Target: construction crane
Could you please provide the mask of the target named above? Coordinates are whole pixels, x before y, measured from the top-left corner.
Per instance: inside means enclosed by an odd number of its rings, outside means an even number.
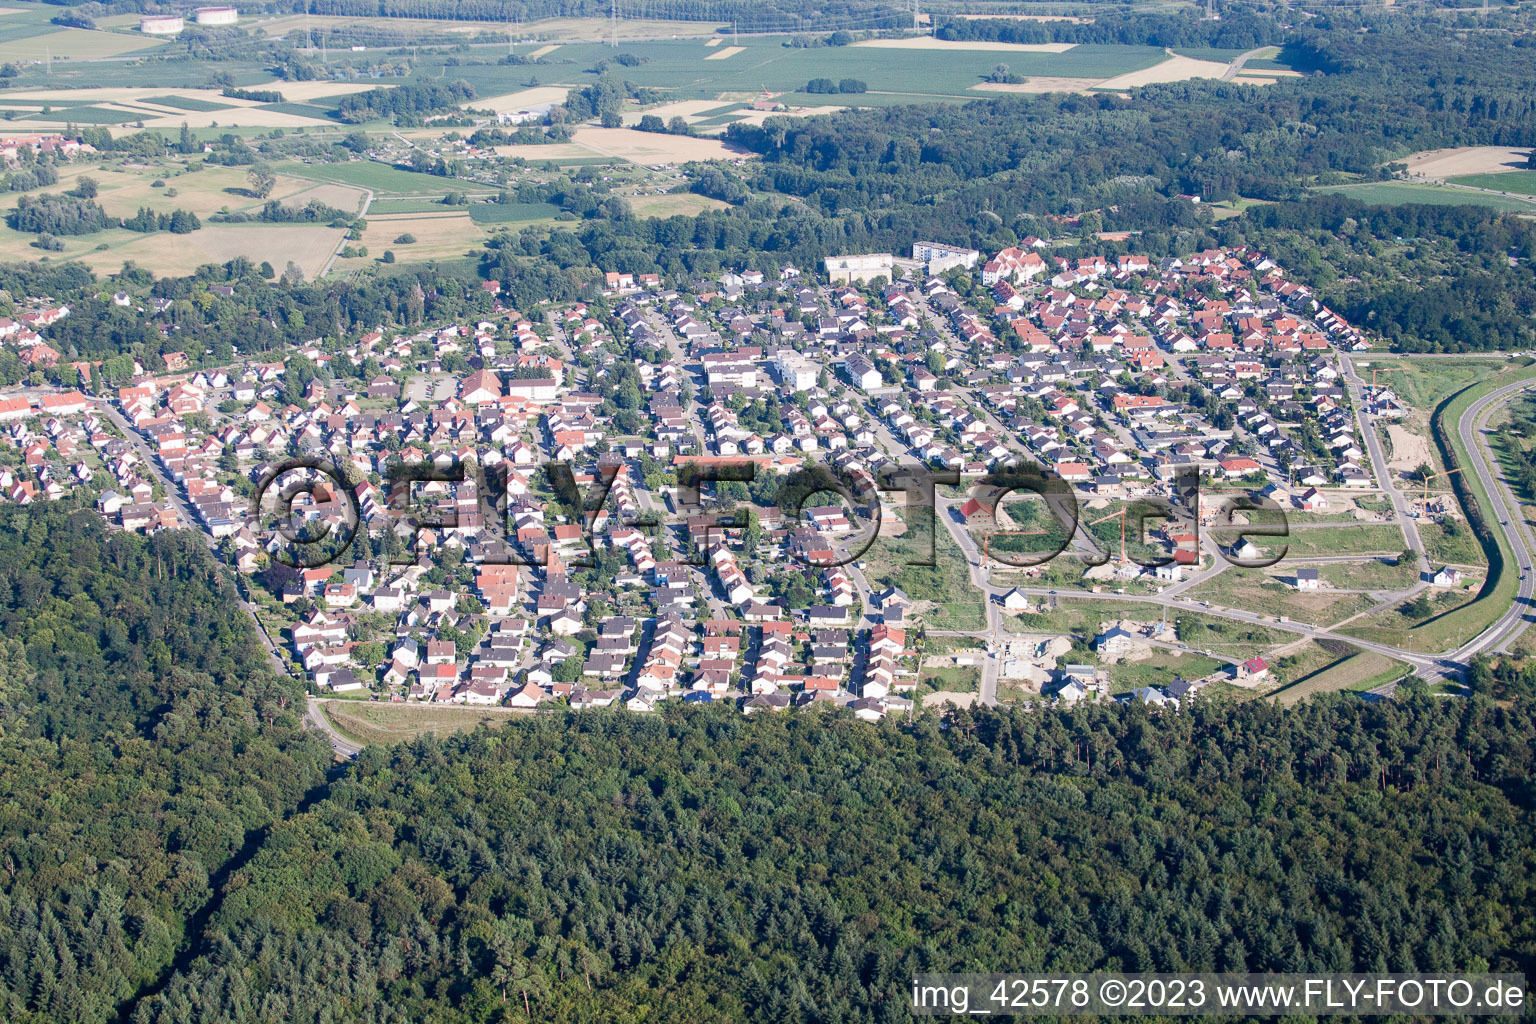
[[[1120,518],[1120,560],[1124,563],[1127,559],[1125,544],[1125,523],[1127,508],[1122,506],[1119,510],[1087,524],[1089,526],[1094,526],[1114,518]]]
[[[1372,367],[1371,391],[1374,393],[1377,387],[1377,375],[1381,372],[1406,372],[1406,367]]]
[[[1455,468],[1438,473],[1428,473],[1424,474],[1423,479],[1424,488],[1421,500],[1427,502],[1428,492],[1430,482],[1441,477],[1448,477],[1462,471],[1462,468]]]

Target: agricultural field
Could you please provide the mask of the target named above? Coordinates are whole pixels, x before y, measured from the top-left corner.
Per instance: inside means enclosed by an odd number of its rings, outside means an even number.
[[[252,101],[227,98],[212,89],[169,89],[161,84],[41,89],[31,88],[0,93],[0,108],[13,120],[26,121],[31,128],[62,128],[71,124],[110,125],[121,129],[117,134],[142,127],[176,131],[184,123],[195,129],[230,128],[273,128],[334,127],[327,110],[317,107],[294,108],[284,104],[260,104]],[[346,85],[331,84],[331,91],[345,91]]]
[[[1473,146],[1425,151],[1409,155],[1402,161],[1411,175],[1444,180],[1461,176],[1496,173],[1524,168],[1530,149],[1525,147],[1517,148],[1498,146]]]
[[[1511,197],[1501,196],[1448,185],[1417,182],[1390,181],[1346,185],[1320,186],[1315,191],[1345,195],[1365,203],[1380,205],[1415,204],[1430,205],[1473,205],[1488,206],[1496,209],[1536,212],[1533,202]]]
[[[394,251],[398,260],[412,262],[463,256],[469,250],[478,247],[485,237],[484,233],[466,211],[454,213],[415,215],[368,216],[361,243],[368,249],[368,260],[376,260],[387,250]],[[395,239],[405,235],[413,236],[417,241],[408,244],[396,243]],[[338,260],[337,270],[347,269],[354,261]]]
[[[491,186],[478,186],[470,182],[411,171],[374,161],[353,161],[345,163],[309,164],[294,162],[275,165],[274,170],[280,173],[319,182],[344,185],[373,191],[377,195],[398,195],[439,198],[451,190],[471,195],[493,195],[495,191]]]
[[[855,78],[867,83],[869,94],[834,99],[869,106],[879,94],[972,99],[971,87],[985,80],[1000,61],[1009,64],[1012,73],[1030,77],[1081,78],[1096,82],[1149,68],[1172,59],[1156,47],[1080,45],[1053,52],[1011,46],[1006,50],[975,48],[995,43],[934,48],[932,40],[917,40],[915,44],[800,49],[783,46],[783,37],[742,37],[739,50],[722,59],[705,59],[726,52],[726,47],[709,47],[701,40],[638,42],[621,48],[646,62],[625,70],[625,78],[639,85],[667,89],[670,101],[725,99],[729,93],[747,99],[760,93],[793,94],[813,78]],[[539,78],[560,83],[578,82],[581,70],[614,53],[611,47],[594,43],[566,45],[541,60]],[[528,78],[528,67],[459,68],[481,95],[492,96],[505,93]],[[833,97],[801,94],[779,97],[791,106],[821,105]]]
[[[150,164],[69,164],[61,169],[59,184],[42,191],[61,192],[73,188],[79,176],[89,176],[98,183],[97,203],[112,217],[130,216],[143,206],[161,214],[183,208],[199,215],[204,227],[189,234],[143,233],[117,229],[61,238],[64,250],[47,254],[32,245],[36,237],[0,224],[0,260],[76,260],[100,274],[117,272],[129,259],[161,276],[190,273],[203,263],[221,263],[241,254],[256,262],[267,260],[280,270],[290,259],[300,265],[308,276],[318,272],[344,233],[321,225],[215,224],[209,218],[219,211],[241,212],[258,208],[264,201],[249,195],[246,169],[205,165],[201,171],[188,172],[186,161],[166,160]],[[279,174],[271,197],[287,203],[302,203],[314,198],[342,208],[357,209],[362,192],[337,186],[317,186],[309,181]],[[0,214],[14,207],[20,194],[0,195]]]
[[[142,35],[59,27],[48,25],[46,31],[18,36],[12,28],[11,16],[7,16],[7,22],[0,26],[0,60],[27,63],[38,61],[88,60],[153,50],[165,46],[165,41]]]
[[[1483,174],[1462,176],[1449,179],[1451,183],[1479,188],[1518,193],[1523,195],[1536,196],[1536,170],[1519,170],[1501,173]]]

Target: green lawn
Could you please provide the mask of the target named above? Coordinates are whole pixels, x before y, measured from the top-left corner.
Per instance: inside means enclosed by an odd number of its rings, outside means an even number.
[[[915,695],[919,700],[925,694],[941,691],[947,691],[959,693],[970,693],[979,691],[981,672],[979,666],[948,666],[944,667],[923,667]]]
[[[1176,652],[1157,648],[1151,657],[1142,660],[1122,662],[1108,667],[1111,693],[1124,693],[1146,686],[1163,686],[1180,677],[1191,680],[1202,678],[1218,671],[1223,663],[1214,658],[1194,653]]]
[[[1521,170],[1490,174],[1479,174],[1447,179],[1453,183],[1526,195],[1536,196],[1536,170]]]

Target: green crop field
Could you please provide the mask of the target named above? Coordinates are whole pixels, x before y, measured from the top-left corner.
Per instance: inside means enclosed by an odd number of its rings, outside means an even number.
[[[22,116],[19,120],[39,120],[51,122],[71,122],[84,125],[112,125],[136,122],[153,116],[149,114],[89,105],[54,106],[46,113],[40,111]]]
[[[469,217],[477,223],[490,224],[524,222],[554,217],[561,212],[559,207],[548,203],[513,203],[509,204],[487,203],[476,203],[468,207]]]
[[[988,94],[971,91],[1001,62],[1008,63],[1012,72],[1019,75],[1100,79],[1152,66],[1167,58],[1160,48],[1110,45],[1081,45],[1062,53],[1015,51],[896,49],[854,46],[841,47],[793,48],[782,45],[783,37],[741,38],[742,51],[721,59],[705,59],[726,50],[726,46],[706,48],[702,40],[675,40],[623,43],[620,51],[644,59],[644,64],[623,69],[626,81],[667,90],[671,99],[712,99],[725,92],[753,96],[765,88],[776,93],[795,92],[815,77],[856,78],[865,82],[872,94],[853,96],[823,95],[794,97],[794,103],[874,105],[880,93],[898,93],[908,96],[984,99]],[[565,44],[536,65],[541,82],[580,83],[585,70],[614,55],[613,47],[594,43]],[[445,71],[470,83],[482,97],[521,90],[530,76],[528,66],[460,66]],[[445,69],[426,64],[416,72],[417,79],[437,78]]]
[[[320,182],[348,185],[370,189],[377,193],[402,195],[442,195],[449,191],[473,191],[477,187],[463,181],[415,172],[372,161],[354,161],[349,163],[319,164],[286,163],[275,167],[279,172]],[[478,188],[482,192],[489,191],[489,186]]]
[[[170,95],[147,97],[142,101],[160,106],[199,112],[204,112],[228,109],[233,109],[234,105],[226,103],[216,102],[190,97]]]
[[[1353,185],[1321,186],[1316,191],[1345,195],[1366,203],[1378,205],[1420,204],[1425,205],[1476,205],[1493,207],[1497,209],[1536,212],[1536,203],[1454,187],[1410,182],[1373,182]]]
[[[1447,180],[1453,183],[1494,190],[1536,196],[1536,170],[1524,170],[1487,174],[1480,174],[1456,177]]]

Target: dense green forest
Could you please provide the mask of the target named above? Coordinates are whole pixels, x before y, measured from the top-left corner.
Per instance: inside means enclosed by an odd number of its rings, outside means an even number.
[[[58,505],[0,509],[0,803],[0,1019],[16,1024],[112,1021],[129,1001],[166,977],[178,952],[195,937],[188,932],[238,859],[250,855],[263,829],[294,808],[322,779],[329,748],[299,728],[303,689],[269,671],[253,631],[197,534],[179,532],[144,538],[108,532],[96,510]]]
[[[877,1021],[906,1019],[903,994],[914,972],[963,969],[1330,970],[1530,969],[1536,940],[1528,914],[1536,856],[1529,799],[1536,725],[1528,708],[1423,697],[1376,707],[1346,696],[1284,710],[1260,704],[1211,706],[1159,717],[1133,707],[978,715],[943,731],[928,717],[912,729],[812,714],[743,718],[728,709],[656,717],[551,714],[467,737],[367,750],[326,800],[277,828],[214,918],[220,944],[136,1014],[136,1021],[323,1020],[340,1004],[358,1020],[482,1021],[531,1019],[625,1021]]]

